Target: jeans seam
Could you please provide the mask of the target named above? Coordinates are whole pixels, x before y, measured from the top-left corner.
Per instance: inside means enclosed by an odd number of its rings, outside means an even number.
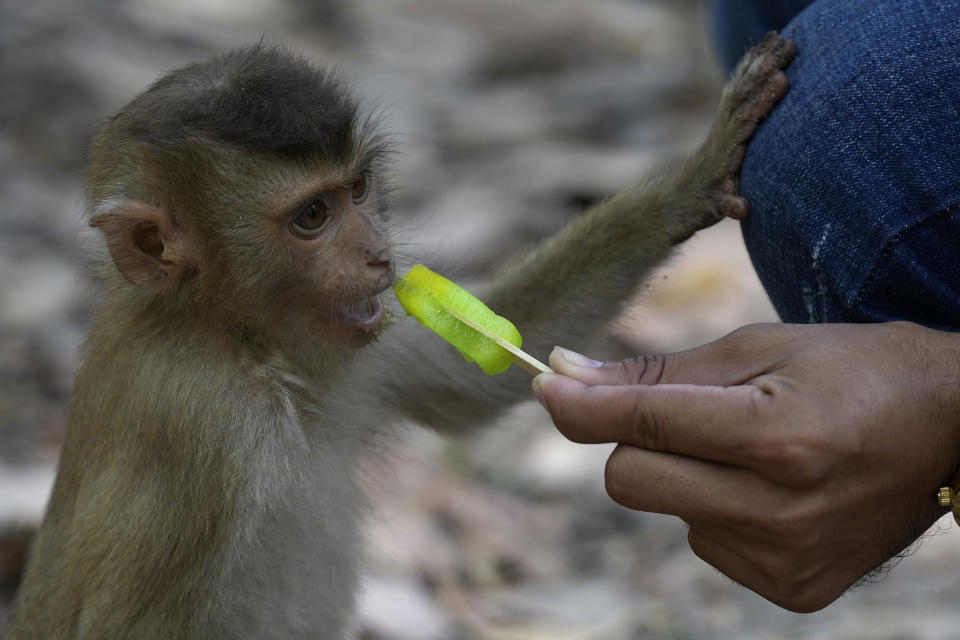
[[[810,257],[810,270],[813,276],[812,286],[802,286],[802,293],[804,305],[807,316],[807,322],[812,323],[818,322],[818,311],[816,307],[819,301],[819,322],[825,322],[827,317],[825,297],[827,290],[827,275],[820,261],[821,252],[832,229],[833,224],[829,222],[824,225],[821,235],[813,247],[808,253]]]
[[[956,202],[924,216],[920,219],[901,229],[887,239],[878,257],[863,283],[858,293],[851,298],[851,310],[875,293],[878,287],[877,276],[880,268],[892,252],[896,241],[902,236],[934,218],[949,215],[956,211],[960,210],[960,202]]]

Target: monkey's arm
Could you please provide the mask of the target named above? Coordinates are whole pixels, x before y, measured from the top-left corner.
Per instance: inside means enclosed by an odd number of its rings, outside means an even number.
[[[678,168],[597,205],[499,276],[482,297],[490,307],[516,324],[524,338],[524,349],[544,359],[554,344],[583,349],[609,325],[652,268],[662,262],[677,244],[725,216],[741,218],[747,214],[747,202],[737,195],[737,178],[749,138],[787,89],[787,78],[781,70],[792,59],[795,49],[791,42],[770,34],[744,58],[723,93],[716,120],[705,144]],[[396,327],[395,351],[390,360],[400,367],[385,381],[384,388],[395,400],[395,405],[418,420],[440,426],[491,417],[500,407],[529,396],[529,375],[515,369],[490,378],[464,362],[454,350],[410,320]]]

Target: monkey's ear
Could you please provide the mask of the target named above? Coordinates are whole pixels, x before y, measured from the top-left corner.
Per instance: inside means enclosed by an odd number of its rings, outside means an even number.
[[[89,225],[99,229],[105,234],[108,249],[119,272],[132,283],[151,291],[160,291],[171,287],[181,279],[193,262],[186,236],[182,229],[175,225],[165,210],[139,201],[126,201],[121,206],[92,216]]]

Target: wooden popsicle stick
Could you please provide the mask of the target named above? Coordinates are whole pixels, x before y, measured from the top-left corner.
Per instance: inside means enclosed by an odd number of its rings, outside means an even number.
[[[512,355],[514,363],[532,375],[536,376],[541,373],[551,373],[552,369],[493,332],[469,318],[445,306],[444,310],[459,321],[493,341]]]

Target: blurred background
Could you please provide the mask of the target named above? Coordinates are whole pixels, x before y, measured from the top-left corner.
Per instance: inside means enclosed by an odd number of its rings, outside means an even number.
[[[262,38],[287,42],[311,59],[338,67],[365,100],[382,108],[386,129],[397,132],[395,223],[429,264],[469,287],[597,201],[691,151],[705,136],[723,78],[711,52],[703,0],[4,0],[0,5],[0,635],[31,535],[39,523],[65,429],[65,410],[80,343],[98,298],[76,241],[86,145],[100,122],[167,69]],[[724,578],[688,550],[684,525],[674,518],[630,512],[606,498],[601,474],[610,446],[573,446],[556,433],[536,402],[529,402],[477,437],[452,442],[411,425],[365,470],[374,505],[367,529],[368,552],[360,614],[365,640],[757,638],[960,638],[960,611],[947,597],[960,586],[960,543],[955,536],[936,535],[883,582],[857,590],[821,613],[804,616],[784,612]],[[745,323],[777,320],[749,264],[736,223],[722,223],[691,240],[628,307],[594,357],[681,349],[713,339]]]

